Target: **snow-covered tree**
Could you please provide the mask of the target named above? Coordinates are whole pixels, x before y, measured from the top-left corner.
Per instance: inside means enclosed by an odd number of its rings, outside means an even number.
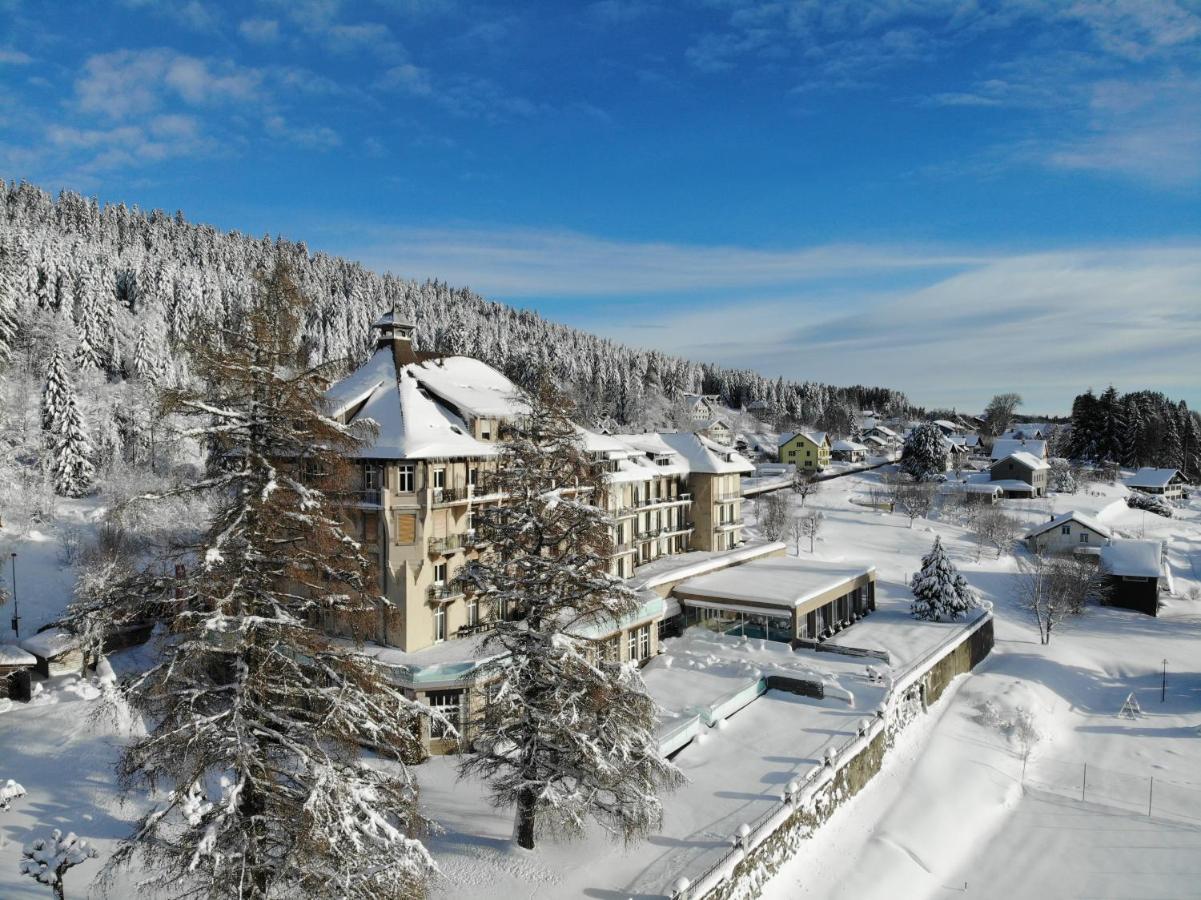
[[[68,385],[64,406],[55,414],[58,420],[53,440],[51,467],[56,492],[62,496],[73,497],[83,496],[92,488],[95,478],[95,467],[92,462],[93,448],[74,393]]]
[[[612,544],[606,514],[592,503],[601,493],[600,477],[582,448],[565,400],[545,374],[529,397],[529,409],[509,431],[488,491],[507,494],[506,504],[481,509],[476,515],[476,531],[490,543],[490,553],[463,568],[462,583],[484,602],[496,625],[485,641],[486,650],[502,652],[502,658],[485,666],[480,679],[495,681],[480,717],[469,725],[475,751],[462,757],[461,771],[481,775],[489,784],[495,806],[516,809],[515,834],[520,847],[533,848],[537,833],[577,836],[590,817],[627,842],[645,834],[660,823],[663,811],[657,794],[682,779],[677,770],[659,755],[655,732],[656,711],[633,662],[623,663],[602,652],[594,633],[610,629],[639,608],[638,596],[607,569]]]
[[[936,537],[930,552],[923,557],[921,570],[913,576],[910,586],[914,599],[911,605],[911,613],[915,618],[932,621],[954,621],[978,604],[975,593],[951,561],[942,544],[940,537]]]
[[[792,488],[794,492],[800,499],[800,505],[804,508],[807,498],[816,493],[820,490],[822,482],[818,481],[814,476],[800,471],[794,473],[792,484]]]
[[[788,535],[793,516],[793,512],[789,500],[783,493],[773,492],[763,498],[763,511],[759,521],[759,528],[764,537],[772,541],[780,541]]]
[[[322,412],[322,371],[296,367],[303,301],[282,263],[261,281],[249,312],[237,327],[194,349],[201,388],[168,391],[163,406],[186,423],[181,432],[211,449],[207,477],[177,491],[208,496],[213,514],[198,543],[123,582],[119,592],[96,579],[73,611],[79,633],[97,633],[87,620],[100,619],[103,627],[136,621],[166,620],[158,662],[123,688],[127,699],[151,724],[148,733],[126,746],[118,771],[124,786],[156,785],[166,792],[113,855],[110,867],[142,859],[154,892],[176,897],[406,897],[420,895],[434,864],[418,838],[426,825],[417,807],[417,786],[405,765],[422,753],[416,735],[420,711],[370,658],[312,626],[314,622],[368,620],[377,613],[377,577],[330,495],[352,483],[346,456],[359,444],[356,435]],[[390,764],[367,766],[359,753],[366,745]]]
[[[931,422],[921,424],[912,430],[907,436],[904,443],[900,465],[902,469],[917,480],[923,480],[946,470],[947,450],[945,438],[937,425]]]
[[[68,374],[65,356],[60,347],[56,345],[52,353],[46,372],[46,380],[43,388],[41,405],[42,415],[42,429],[48,433],[52,445],[54,436],[59,433],[67,408],[74,397],[74,391]]]
[[[20,872],[50,887],[56,900],[65,900],[63,877],[69,869],[98,856],[97,851],[85,840],[80,840],[73,831],[65,835],[57,828],[52,831],[50,838],[39,838],[24,846],[20,863]]]
[[[799,541],[801,537],[808,537],[810,544],[810,552],[814,553],[816,537],[819,533],[824,522],[823,513],[819,510],[810,510],[797,518],[794,527],[794,536],[797,541],[799,551]]]

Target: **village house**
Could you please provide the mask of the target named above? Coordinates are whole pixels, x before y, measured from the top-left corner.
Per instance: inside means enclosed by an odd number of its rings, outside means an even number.
[[[831,457],[831,447],[828,435],[824,432],[786,432],[779,435],[778,452],[778,462],[795,465],[798,471],[806,471],[819,472],[828,467]]]
[[[1103,546],[1108,545],[1113,537],[1113,531],[1094,518],[1075,511],[1070,511],[1054,517],[1026,534],[1025,539],[1028,548],[1034,553],[1098,555]]]
[[[1047,481],[1050,467],[1046,461],[1024,451],[1017,451],[993,463],[989,470],[989,478],[992,483],[1003,488],[1006,498],[1017,498],[1022,499],[1046,496]]]
[[[1160,581],[1164,574],[1163,547],[1160,541],[1146,540],[1114,539],[1100,551],[1101,565],[1106,577],[1106,602],[1111,605],[1129,609],[1153,616],[1158,616]]]
[[[877,424],[867,428],[862,432],[862,436],[865,440],[875,438],[884,446],[899,447],[903,442],[903,438],[899,433],[884,425]]]
[[[831,445],[831,455],[833,459],[846,462],[857,463],[866,461],[869,452],[867,446],[853,441],[843,439],[835,442]]]
[[[1128,488],[1143,493],[1162,497],[1167,500],[1180,501],[1187,496],[1188,482],[1179,470],[1172,468],[1164,468],[1142,467],[1124,482]]]

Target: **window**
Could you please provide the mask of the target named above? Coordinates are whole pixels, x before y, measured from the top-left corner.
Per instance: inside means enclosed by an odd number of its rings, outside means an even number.
[[[413,492],[415,488],[415,466],[412,464],[401,464],[398,468],[398,492],[405,493]]]
[[[627,658],[631,660],[637,659],[638,638],[637,637],[636,629],[631,629],[626,633],[627,637]]]
[[[466,624],[469,628],[479,625],[479,599],[473,596],[466,599],[465,603],[466,607]]]
[[[650,656],[650,629],[649,625],[644,625],[638,629],[638,659],[648,659]]]
[[[1069,535],[1071,532],[1071,528],[1069,524],[1065,524],[1061,526],[1061,534],[1065,535]]]
[[[480,427],[480,434],[481,440],[491,440],[491,422],[481,422]]]
[[[472,487],[476,487],[478,484],[478,469],[475,467],[470,467],[468,471],[468,484]]]
[[[446,470],[443,468],[437,468],[433,470],[433,489],[438,490],[445,488],[445,480]]]
[[[442,585],[446,583],[448,572],[448,564],[444,562],[435,564],[433,572],[434,572],[434,584]]]
[[[1089,543],[1089,534],[1086,532],[1082,532],[1080,535],[1080,543]]]
[[[394,539],[396,544],[411,544],[415,543],[416,537],[416,514],[409,514],[397,513],[395,517]]]
[[[362,474],[362,486],[364,491],[378,490],[381,485],[381,467],[375,464],[369,464],[364,466]]]
[[[434,717],[430,719],[430,735],[432,740],[438,740],[453,737],[461,723],[462,691],[434,691],[427,694],[427,704],[442,718]]]
[[[435,643],[446,641],[446,610],[444,605],[439,605],[434,611],[434,616],[433,620],[434,624],[434,630],[433,638]]]

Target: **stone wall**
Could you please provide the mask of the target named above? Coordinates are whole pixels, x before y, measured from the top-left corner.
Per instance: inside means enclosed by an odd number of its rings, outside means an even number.
[[[737,864],[730,876],[704,894],[688,892],[684,896],[691,900],[748,900],[758,895],[763,885],[791,858],[802,849],[804,842],[848,799],[860,791],[880,770],[899,733],[940,698],[948,685],[956,676],[968,672],[987,656],[993,645],[993,622],[991,616],[946,654],[938,657],[922,675],[908,685],[889,705],[884,726],[852,756],[839,761],[829,780],[819,788],[769,835],[763,839]]]

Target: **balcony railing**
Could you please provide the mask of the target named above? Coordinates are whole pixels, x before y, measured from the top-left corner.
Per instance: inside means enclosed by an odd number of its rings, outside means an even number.
[[[719,522],[716,526],[718,530],[727,530],[743,526],[744,521],[741,517],[737,519],[725,522]]]
[[[471,488],[465,487],[454,487],[432,488],[430,492],[430,502],[433,506],[465,503],[471,499]]]
[[[471,625],[464,625],[455,630],[455,637],[465,637],[494,630],[497,624],[495,620],[487,620]]]
[[[741,493],[737,491],[718,493],[714,495],[715,502],[726,502],[741,499]]]
[[[640,508],[644,508],[656,506],[664,506],[687,503],[691,502],[692,493],[682,493],[676,496],[640,498],[636,500],[636,505]]]
[[[432,586],[427,591],[427,599],[432,602],[438,602],[450,600],[464,595],[461,587],[454,585],[441,584]]]
[[[467,546],[465,539],[467,535],[459,534],[454,534],[437,537],[432,537],[428,539],[428,548],[430,553],[443,555],[462,550]]]
[[[379,506],[381,502],[381,492],[379,488],[348,491],[334,492],[328,495],[340,503],[349,505],[372,506]]]

